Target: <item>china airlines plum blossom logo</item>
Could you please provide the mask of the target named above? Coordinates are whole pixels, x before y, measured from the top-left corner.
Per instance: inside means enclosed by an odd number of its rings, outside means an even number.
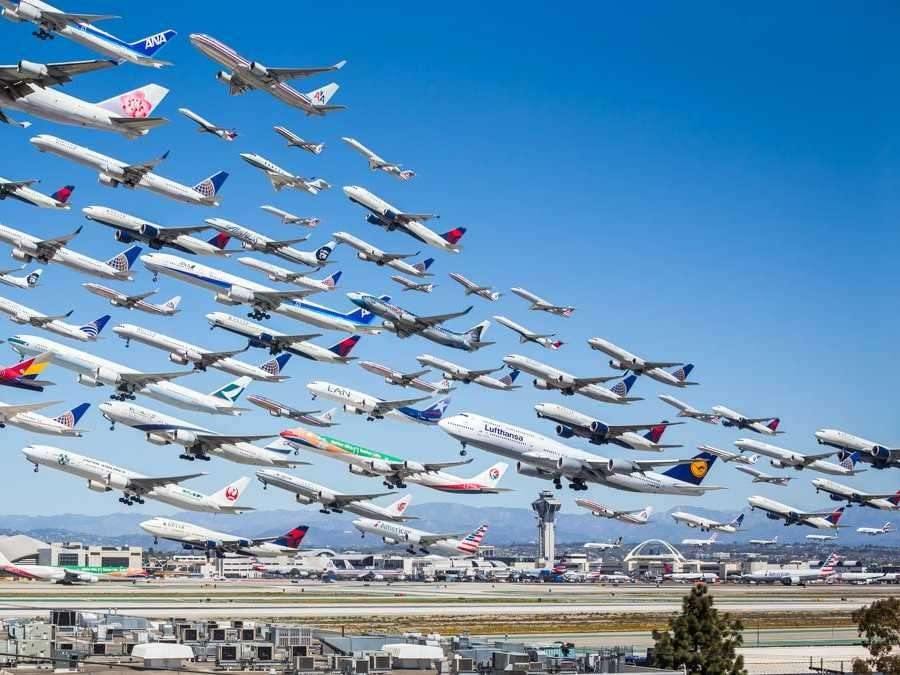
[[[225,490],[224,495],[228,501],[233,502],[237,500],[240,493],[237,487],[230,486]]]
[[[404,512],[407,506],[407,502],[404,501],[397,504],[396,509],[400,513]]]
[[[119,100],[123,114],[129,117],[136,118],[145,118],[151,113],[153,106],[151,102],[147,99],[143,91],[136,90],[120,96]]]
[[[497,480],[500,476],[500,472],[498,468],[494,467],[490,469],[489,473],[489,477],[493,480]]]

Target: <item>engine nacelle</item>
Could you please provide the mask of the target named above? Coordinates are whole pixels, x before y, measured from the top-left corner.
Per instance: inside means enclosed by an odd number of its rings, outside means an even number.
[[[607,472],[610,474],[628,474],[640,471],[640,467],[633,462],[626,459],[616,458],[609,458],[607,465]]]
[[[250,72],[258,76],[263,77],[268,76],[268,69],[263,65],[255,61],[250,63],[249,68]]]
[[[382,537],[382,540],[384,544],[391,545],[395,545],[399,543],[401,543],[397,539],[389,537]]]
[[[105,367],[100,367],[97,371],[95,377],[96,380],[103,384],[114,386],[118,385],[121,381],[120,373],[112,369]]]
[[[563,474],[567,476],[577,476],[582,472],[584,467],[582,462],[569,457],[560,457],[557,463],[557,469]]]
[[[197,442],[197,432],[184,429],[176,429],[173,435],[175,440],[179,443],[187,447],[191,446]]]
[[[882,460],[886,460],[890,459],[891,455],[891,451],[887,448],[883,446],[876,445],[870,448],[869,452],[874,458]]]
[[[366,466],[371,472],[381,474],[389,474],[392,470],[390,466],[386,461],[382,460],[371,460],[366,462]]]
[[[34,6],[28,3],[19,3],[14,10],[15,15],[21,19],[35,21],[39,20],[42,16],[41,10]]]
[[[11,250],[11,257],[17,260],[25,262],[30,262],[34,259],[30,254],[20,248],[16,247]]]
[[[556,431],[557,435],[561,437],[566,439],[571,438],[575,435],[573,429],[569,427],[562,425],[556,425]]]
[[[17,324],[24,325],[29,323],[29,316],[25,314],[17,313],[18,314],[11,315],[10,319]]]
[[[627,368],[621,361],[613,359],[609,359],[608,363],[611,368],[618,370],[627,370]]]
[[[21,23],[23,20],[16,12],[15,10],[7,8],[3,8],[0,12],[0,16],[12,22],[17,23]]]
[[[88,488],[93,491],[98,492],[108,492],[112,489],[103,482],[93,480],[88,480]]]
[[[48,67],[44,64],[25,60],[20,60],[16,68],[17,72],[20,74],[30,78],[43,78],[49,75]]]
[[[217,293],[213,299],[218,303],[230,306],[237,306],[243,303],[236,301],[227,293]]]
[[[516,471],[521,475],[530,477],[547,479],[553,477],[552,473],[544,470],[533,465],[522,463],[521,461],[516,464]]]
[[[240,304],[253,302],[255,298],[253,291],[241,286],[233,286],[229,287],[228,296],[236,303]]]
[[[295,497],[296,502],[303,505],[308,505],[313,504],[314,500],[308,497],[301,494],[296,494]]]
[[[426,467],[419,462],[407,460],[404,463],[405,468],[410,472],[415,473],[422,473],[426,472]]]
[[[592,434],[598,436],[607,437],[609,433],[609,426],[597,420],[595,420],[590,423],[589,427]]]
[[[95,377],[83,374],[79,374],[76,381],[80,384],[91,387],[100,387],[104,384]]]
[[[355,406],[348,404],[343,405],[343,410],[348,413],[360,415],[365,414],[365,411]]]
[[[147,433],[145,437],[146,441],[154,445],[163,446],[171,444],[171,437],[163,434],[155,433]]]
[[[397,218],[397,214],[389,209],[385,209],[382,214],[383,220],[388,223],[392,223]]]
[[[119,180],[105,173],[99,173],[98,176],[98,182],[102,185],[113,188],[117,188],[120,183]]]
[[[382,227],[387,227],[391,224],[389,222],[373,214],[368,214],[366,217],[366,221],[371,224]]]
[[[835,501],[840,502],[845,500],[845,498],[839,495],[829,493],[828,497],[833,501]],[[819,490],[817,490],[818,494]]]
[[[775,459],[771,459],[770,461],[770,465],[774,468],[783,469],[781,468],[786,468],[786,466],[781,460]]]
[[[169,354],[169,360],[180,365],[186,365],[191,362],[187,357],[187,355],[173,352]]]
[[[766,514],[766,518],[773,520],[780,520],[780,518],[777,514],[767,512]]]
[[[353,464],[349,464],[348,468],[351,474],[365,476],[370,477],[373,475],[371,471],[367,470],[368,469]]]
[[[548,384],[546,380],[539,378],[534,378],[533,383],[534,388],[545,391],[551,389],[550,385]]]
[[[140,231],[141,235],[150,239],[157,239],[160,233],[160,229],[153,225],[147,223],[143,223],[140,227]]]
[[[134,236],[130,233],[124,230],[116,229],[114,236],[116,240],[122,243],[131,243],[135,241]]]
[[[230,83],[233,77],[231,73],[224,71],[218,71],[216,74],[216,78],[220,81],[227,83]]]

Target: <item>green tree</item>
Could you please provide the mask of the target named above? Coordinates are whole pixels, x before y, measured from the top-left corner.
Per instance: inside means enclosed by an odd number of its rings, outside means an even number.
[[[900,600],[893,597],[878,600],[853,612],[852,617],[858,626],[859,635],[864,636],[863,643],[872,657],[864,664],[860,661],[854,662],[854,672],[869,672],[873,669],[878,672],[890,675],[900,675],[900,655],[892,654],[893,650],[900,648]]]
[[[742,675],[746,673],[742,657],[736,654],[736,649],[743,644],[741,622],[727,614],[720,615],[713,605],[713,599],[705,584],[697,584],[683,600],[681,614],[671,618],[666,631],[653,631],[655,648],[650,665],[661,668],[678,669],[685,668],[687,672],[705,675]]]

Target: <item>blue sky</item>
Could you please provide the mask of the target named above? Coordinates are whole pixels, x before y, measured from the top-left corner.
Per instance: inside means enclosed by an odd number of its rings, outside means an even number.
[[[577,396],[566,404],[611,423],[651,422],[671,413],[655,396],[668,392],[704,408],[720,402],[753,415],[780,414],[785,434],[776,442],[801,451],[815,452],[814,430],[834,426],[889,444],[900,445],[897,399],[898,183],[899,179],[897,6],[872,2],[863,9],[837,3],[766,4],[732,10],[713,3],[658,3],[644,7],[599,4],[550,13],[545,3],[493,3],[434,8],[422,3],[329,3],[298,14],[291,3],[268,3],[265,13],[219,4],[157,2],[147,5],[95,0],[67,9],[128,15],[103,27],[128,40],[172,26],[180,35],[159,54],[177,65],[160,71],[128,65],[78,78],[65,91],[95,101],[152,81],[172,89],[158,111],[172,122],[135,141],[35,120],[29,131],[4,126],[0,174],[10,178],[40,178],[47,193],[66,182],[76,184],[72,212],[55,214],[5,200],[0,206],[0,222],[49,238],[86,224],[72,248],[106,259],[121,249],[108,229],[82,219],[81,206],[103,204],[167,225],[191,225],[217,215],[286,239],[300,234],[257,209],[264,202],[323,220],[308,242],[316,248],[335,230],[347,230],[388,250],[417,251],[416,241],[370,226],[339,186],[360,183],[402,209],[442,213],[439,227],[468,226],[461,256],[436,253],[434,294],[400,296],[387,271],[356,261],[348,249],[337,249],[343,287],[323,301],[336,308],[350,308],[345,291],[390,292],[414,312],[446,312],[469,304],[446,274],[455,271],[502,289],[521,284],[579,308],[569,320],[531,313],[510,293],[494,305],[477,299],[471,317],[448,325],[459,330],[499,312],[542,332],[556,331],[568,344],[556,354],[520,344],[499,325],[487,334],[499,344],[471,355],[389,335],[363,338],[354,355],[405,369],[415,369],[414,355],[428,351],[477,368],[499,365],[505,353],[523,352],[586,376],[607,374],[606,360],[585,345],[590,336],[604,337],[651,359],[694,361],[701,386],[680,392],[643,378],[632,392],[648,400],[628,407],[605,406]],[[129,428],[110,433],[94,408],[80,425],[93,430],[83,439],[54,441],[7,428],[0,469],[6,477],[0,513],[104,513],[120,508],[114,496],[87,493],[77,479],[45,470],[35,477],[17,450],[32,440],[60,445],[152,474],[191,471],[172,448],[151,447]],[[335,102],[350,108],[323,119],[310,118],[259,92],[231,98],[213,75],[220,68],[189,45],[189,32],[208,32],[250,58],[272,66],[325,65],[346,57]],[[74,320],[87,321],[110,309],[115,323],[132,322],[222,350],[241,346],[235,337],[208,331],[202,315],[217,308],[207,292],[162,279],[159,298],[182,294],[184,312],[169,320],[110,308],[77,286],[87,278],[51,265],[39,290],[0,292],[52,314],[75,308]],[[135,163],[172,151],[159,173],[192,184],[221,168],[231,172],[218,210],[182,205],[149,193],[103,188],[88,169],[34,151],[27,139],[36,133],[51,133]],[[458,447],[440,431],[344,417],[334,435],[417,459],[454,459]],[[293,360],[286,385],[254,385],[250,390],[308,407],[307,380],[326,379],[388,397],[405,395],[355,366],[332,367]],[[532,404],[561,397],[536,391],[528,384],[515,393],[461,386],[450,412],[473,410],[551,434],[533,415]],[[811,472],[803,472],[789,489],[754,487],[731,467],[716,466],[708,481],[731,488],[693,503],[714,508],[738,507],[749,494],[764,494],[805,508],[826,506],[810,489]],[[1,22],[0,62],[88,59],[93,53],[62,38],[40,43],[26,26]],[[263,176],[240,160],[239,152],[258,152],[297,174],[323,176],[336,187],[314,198],[299,192],[274,193]],[[419,173],[409,184],[369,172],[363,160],[338,140],[348,134]],[[89,350],[149,370],[171,370],[164,353],[136,345],[127,351],[111,331]],[[144,399],[143,403],[224,431],[277,432],[280,423],[257,413],[234,419],[195,415]],[[729,447],[737,432],[691,423],[670,430],[666,439],[690,453],[699,442]],[[316,458],[302,475],[345,490],[370,491],[377,483],[349,477],[344,466]],[[76,386],[70,372],[51,368],[48,398],[101,403],[109,392]],[[183,105],[241,134],[231,145],[199,133],[175,110]],[[631,495],[595,487],[587,494],[616,506],[670,506],[686,499]],[[252,469],[214,460],[194,486],[211,492]],[[514,494],[476,499],[485,504],[527,505],[543,483],[509,475]],[[275,123],[327,145],[321,157],[285,148]],[[896,489],[896,471],[868,472],[850,482],[877,491]],[[290,506],[286,494],[253,488],[246,501],[259,508]],[[190,386],[208,392],[231,378],[214,370],[190,379]],[[847,525],[880,524],[882,515],[851,510]],[[278,316],[270,324],[284,332],[305,332],[308,327]],[[153,285],[143,269],[128,290],[144,291]],[[327,76],[296,83],[306,92],[330,81]],[[39,397],[12,390],[0,392],[6,402]],[[414,487],[417,502],[448,498]],[[471,474],[497,459],[476,453]],[[254,278],[231,260],[212,263]],[[5,322],[6,335],[25,331]],[[148,502],[147,514],[167,511]]]

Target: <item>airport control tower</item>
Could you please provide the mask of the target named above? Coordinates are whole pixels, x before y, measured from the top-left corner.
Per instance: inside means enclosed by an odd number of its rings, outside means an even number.
[[[552,565],[555,560],[555,523],[556,515],[561,506],[561,502],[556,498],[554,492],[547,490],[539,492],[539,498],[532,503],[532,507],[536,514],[538,530],[538,556],[537,565],[542,566]]]

